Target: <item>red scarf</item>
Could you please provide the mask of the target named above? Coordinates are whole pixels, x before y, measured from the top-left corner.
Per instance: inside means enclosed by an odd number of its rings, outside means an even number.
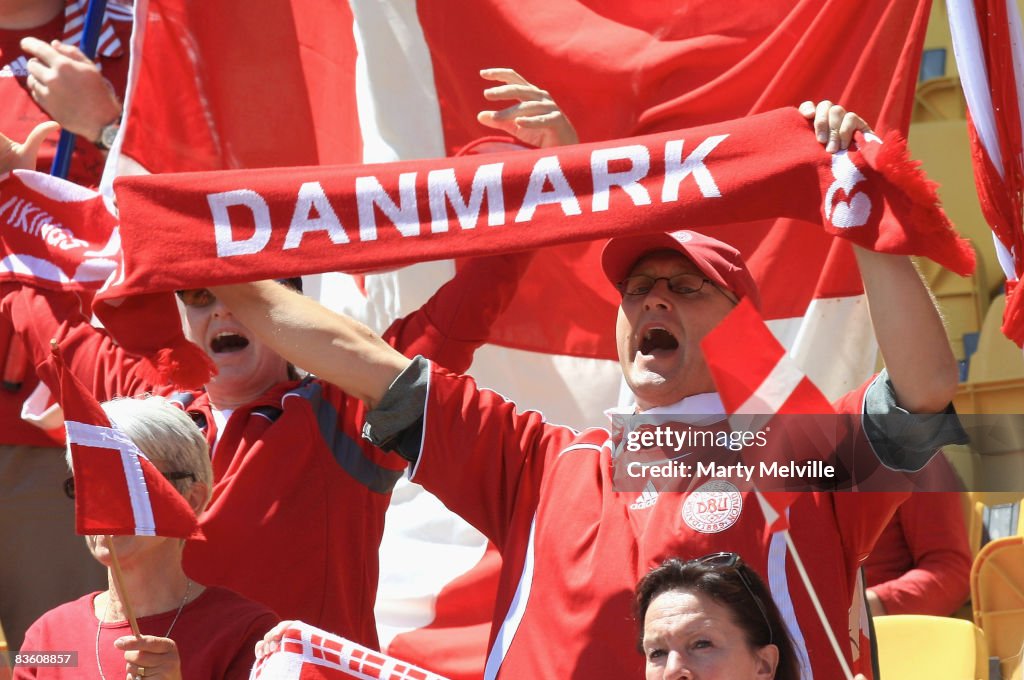
[[[861,140],[862,150],[828,155],[816,141],[808,123],[793,108],[694,129],[563,148],[361,166],[266,169],[124,177],[115,183],[122,223],[126,277],[120,289],[129,294],[325,272],[398,266],[425,260],[489,254],[627,234],[702,227],[776,217],[791,217],[823,225],[829,232],[882,252],[926,255],[960,275],[973,269],[973,254],[966,241],[958,238],[938,204],[932,187],[906,158],[904,144],[894,138],[884,145]]]
[[[123,276],[113,276],[97,297],[97,314],[124,347],[152,355],[155,347],[165,348],[154,362],[163,380],[191,386],[205,382],[209,368],[182,339],[168,291],[331,271],[354,271],[396,266],[427,260],[480,255],[683,227],[694,228],[786,216],[821,225],[828,232],[881,252],[924,255],[964,276],[974,270],[973,250],[952,230],[930,183],[907,157],[904,142],[892,133],[885,144],[858,136],[859,149],[830,155],[815,141],[807,121],[791,108],[688,130],[579,146],[364,166],[288,168],[171,174],[120,178],[115,184],[123,243]]]

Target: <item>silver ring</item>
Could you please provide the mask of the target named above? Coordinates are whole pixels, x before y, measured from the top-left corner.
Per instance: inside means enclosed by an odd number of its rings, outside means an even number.
[[[836,129],[830,129],[829,134],[829,138],[834,139],[840,138],[839,137],[839,131]]]

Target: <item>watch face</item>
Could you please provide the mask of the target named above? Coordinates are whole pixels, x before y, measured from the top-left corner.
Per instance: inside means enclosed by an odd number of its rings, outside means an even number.
[[[109,150],[113,146],[119,127],[117,124],[111,124],[104,127],[101,132],[100,143],[104,148]]]

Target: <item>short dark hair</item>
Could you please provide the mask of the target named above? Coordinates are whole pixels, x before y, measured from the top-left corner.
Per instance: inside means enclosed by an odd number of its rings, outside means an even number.
[[[779,659],[774,680],[800,680],[800,670],[796,652],[780,613],[762,579],[740,559],[731,567],[705,563],[698,560],[683,561],[677,558],[669,558],[642,578],[636,587],[634,605],[639,627],[638,649],[642,652],[645,616],[651,603],[659,594],[672,591],[698,592],[706,595],[729,610],[735,623],[743,630],[749,646],[756,648],[775,643],[779,650]]]

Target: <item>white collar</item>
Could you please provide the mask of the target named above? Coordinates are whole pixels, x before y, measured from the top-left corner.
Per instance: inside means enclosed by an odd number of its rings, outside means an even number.
[[[725,410],[719,394],[715,391],[688,396],[673,404],[654,407],[645,411],[638,411],[635,405],[628,407],[613,407],[604,412],[609,417],[620,415],[678,415],[704,416],[708,418],[697,418],[690,424],[699,425],[705,425],[720,421],[725,414]]]

